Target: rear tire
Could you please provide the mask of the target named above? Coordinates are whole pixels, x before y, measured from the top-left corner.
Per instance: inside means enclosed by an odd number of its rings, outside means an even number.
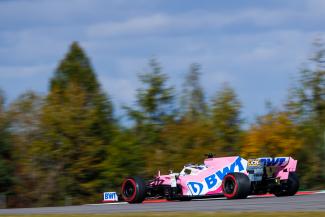
[[[294,172],[290,172],[292,173],[289,173],[288,179],[286,183],[283,183],[281,187],[278,191],[273,194],[278,197],[287,196],[292,196],[296,194],[299,188],[299,179],[296,173]]]
[[[245,199],[250,194],[251,184],[250,180],[247,175],[243,173],[239,173],[235,172],[236,173],[228,173],[224,178],[222,184],[222,188],[224,196],[228,199]]]
[[[143,179],[139,177],[129,177],[131,178],[127,178],[123,181],[121,195],[122,193],[122,197],[126,202],[131,203],[142,203],[145,198],[146,194],[146,185]]]

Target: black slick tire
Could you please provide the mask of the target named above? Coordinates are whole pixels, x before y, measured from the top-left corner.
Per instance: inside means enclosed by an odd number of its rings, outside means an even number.
[[[292,196],[296,194],[299,188],[299,179],[296,173],[294,172],[290,172],[288,178],[287,182],[282,184],[279,190],[274,193],[275,196],[279,197],[288,196]]]
[[[139,177],[129,177],[124,180],[122,184],[121,194],[123,199],[127,202],[130,203],[142,203],[146,196],[146,185],[143,179]]]
[[[224,196],[228,199],[245,199],[250,194],[251,188],[251,183],[247,175],[243,173],[240,173],[237,172],[233,173],[228,173],[223,179],[222,184],[222,188]]]

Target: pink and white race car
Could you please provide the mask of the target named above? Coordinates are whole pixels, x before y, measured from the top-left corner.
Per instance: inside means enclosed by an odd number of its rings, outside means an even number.
[[[140,203],[147,198],[165,198],[168,200],[189,200],[197,198],[225,196],[229,199],[243,199],[252,194],[264,194],[268,192],[278,196],[292,196],[298,191],[299,185],[299,180],[295,172],[296,171],[297,161],[290,157],[275,157],[277,158],[265,157],[246,160],[238,156],[216,158],[212,154],[208,154],[203,164],[186,164],[180,173],[171,173],[167,175],[160,175],[160,171],[154,179],[145,182],[141,177],[130,177],[125,179],[122,185],[121,194],[122,198],[129,203]]]

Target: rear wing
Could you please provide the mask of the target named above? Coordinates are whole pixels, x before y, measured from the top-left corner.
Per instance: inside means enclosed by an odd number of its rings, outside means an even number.
[[[267,177],[270,178],[275,178],[281,180],[287,180],[290,172],[295,172],[296,170],[297,164],[297,160],[296,160],[291,157],[274,157],[276,158],[268,157],[261,157],[263,158],[249,159],[248,160],[247,167],[247,171],[252,182],[253,181],[259,181],[261,180],[263,175],[266,173]]]

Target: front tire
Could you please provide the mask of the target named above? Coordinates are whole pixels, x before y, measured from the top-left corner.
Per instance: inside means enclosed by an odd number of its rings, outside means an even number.
[[[122,197],[126,202],[131,203],[142,203],[145,198],[146,194],[146,185],[143,179],[139,177],[131,177],[124,180],[122,186]]]
[[[249,195],[251,187],[251,184],[249,179],[247,175],[243,173],[239,173],[235,172],[236,173],[228,173],[224,178],[222,184],[222,188],[224,196],[228,199],[245,199]]]

